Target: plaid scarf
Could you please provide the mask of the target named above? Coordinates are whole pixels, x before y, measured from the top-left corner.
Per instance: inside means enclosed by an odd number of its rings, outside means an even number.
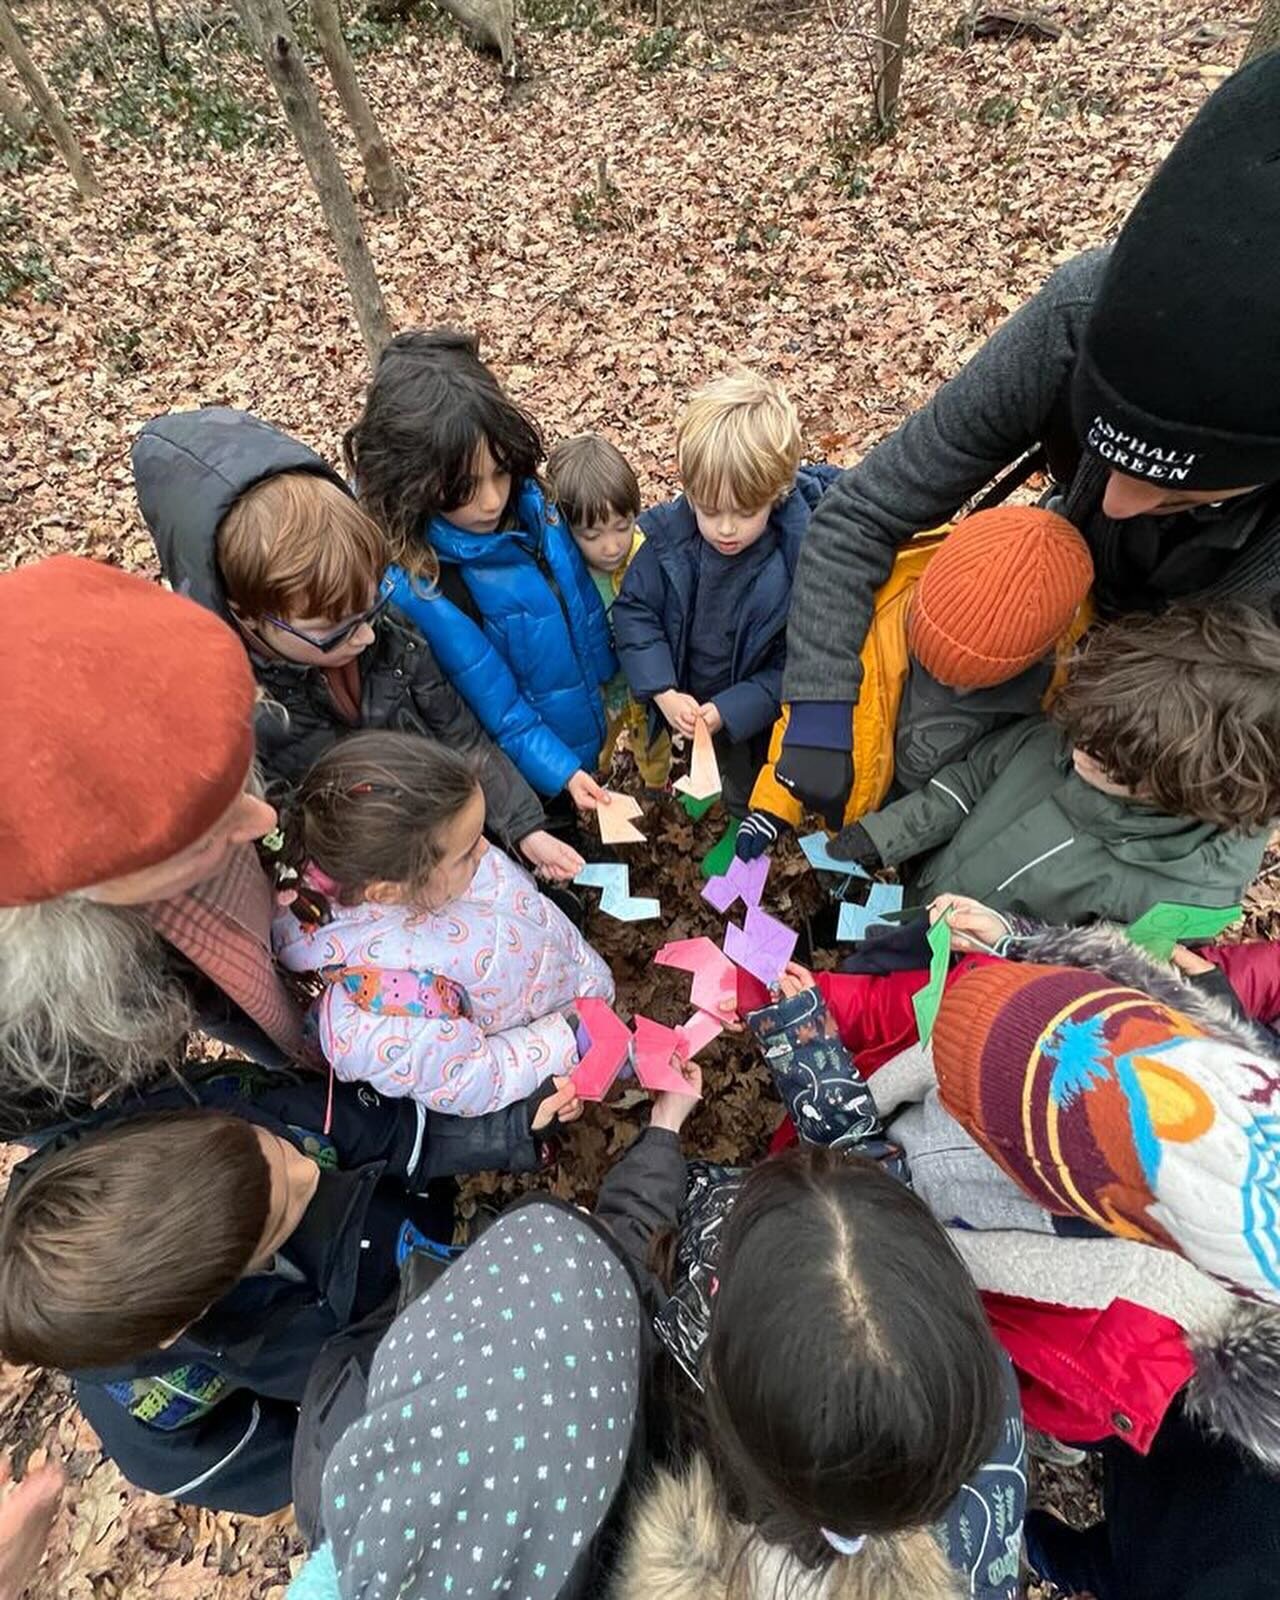
[[[250,844],[236,847],[219,874],[181,894],[140,908],[154,929],[218,987],[291,1058],[309,1062],[310,1054],[304,1042],[302,1016],[283,984],[272,955],[270,936],[274,905],[271,887]]]

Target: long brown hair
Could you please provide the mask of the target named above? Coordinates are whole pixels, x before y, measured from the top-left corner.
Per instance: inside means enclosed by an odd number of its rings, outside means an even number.
[[[356,733],[332,746],[311,768],[285,811],[285,862],[300,875],[310,863],[337,885],[336,898],[341,905],[359,902],[369,884],[381,882],[423,886],[440,858],[440,832],[474,796],[479,783],[476,766],[461,754],[422,736],[385,731]],[[323,921],[329,913],[327,897],[302,881],[294,908],[302,921]]]
[[[270,1171],[252,1124],[221,1112],[194,1109],[139,1117],[84,1135],[66,1148],[36,1157],[29,1176],[19,1168],[0,1213],[0,1351],[11,1361],[64,1369],[116,1366],[158,1349],[232,1290],[260,1249],[270,1212]]]
[[[1134,616],[1118,620],[1087,634],[1052,711],[1073,744],[1094,758],[1112,779],[1168,815],[1196,819],[1227,831],[1257,832],[1278,820],[1280,809],[1280,628],[1251,608],[1235,603],[1211,607],[1175,606],[1159,617]]]

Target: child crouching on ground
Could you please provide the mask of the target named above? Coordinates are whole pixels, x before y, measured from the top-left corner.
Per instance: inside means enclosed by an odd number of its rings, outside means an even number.
[[[614,997],[613,979],[600,957],[512,860],[484,840],[485,801],[473,768],[464,758],[428,741],[392,734],[355,735],[326,753],[303,782],[286,822],[287,853],[300,872],[298,896],[276,919],[272,937],[278,960],[290,972],[310,975],[325,986],[314,1008],[321,1047],[337,1078],[368,1081],[385,1094],[410,1096],[434,1110],[472,1117],[526,1098],[553,1076],[570,1111],[575,1097],[567,1075],[580,1059],[574,1003],[581,996]]]
[[[572,534],[608,615],[644,536],[635,524],[642,505],[636,474],[620,451],[600,434],[582,434],[559,445],[548,458],[547,477],[551,493]],[[620,736],[625,731],[645,788],[653,792],[665,790],[671,763],[670,738],[664,728],[650,738],[645,713],[630,694],[624,673],[620,669],[604,687],[607,734],[599,765],[606,780]]]
[[[652,707],[651,726],[656,733],[659,713],[673,731],[690,737],[700,717],[714,738],[726,810],[737,819],[745,815],[753,782],[767,752],[769,730],[779,713],[791,587],[802,539],[814,507],[838,470],[828,467],[799,467],[802,442],[796,411],[778,383],[746,373],[718,379],[693,396],[677,425],[677,458],[684,494],[644,514],[640,523],[647,541],[634,557],[611,614],[620,662],[634,696]]]
[[[919,791],[865,816],[833,839],[831,854],[871,870],[903,864],[909,899],[922,902],[945,890],[993,907],[1064,925],[1111,919],[1127,926],[1160,902],[1222,909],[1237,905],[1260,867],[1268,836],[1280,811],[1280,628],[1245,606],[1224,604],[1216,608],[1174,607],[1160,617],[1125,619],[1094,629],[1073,661],[1049,717],[1028,718],[985,738],[962,760],[943,768]]]

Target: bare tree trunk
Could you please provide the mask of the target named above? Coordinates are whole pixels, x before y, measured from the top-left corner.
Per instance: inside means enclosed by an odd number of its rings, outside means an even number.
[[[875,115],[878,126],[883,130],[892,126],[896,116],[903,69],[903,61],[908,29],[909,0],[879,0],[875,71]]]
[[[259,49],[313,183],[338,254],[371,365],[392,335],[380,287],[354,199],[322,117],[314,88],[296,44],[283,0],[236,0],[248,31]]]
[[[1253,30],[1243,61],[1248,62],[1280,46],[1280,0],[1263,0],[1262,9]]]
[[[156,0],[147,0],[147,5],[150,24],[156,43],[158,59],[162,68],[168,71],[170,64],[165,37],[157,7]]]
[[[0,81],[0,119],[7,123],[19,140],[25,141],[31,139],[35,128],[34,121],[18,97],[4,83]]]
[[[364,169],[369,192],[379,210],[386,212],[397,210],[407,200],[407,188],[362,89],[342,31],[337,0],[310,0],[310,12],[324,58],[353,131]]]
[[[53,137],[81,196],[88,200],[99,198],[101,190],[57,99],[27,49],[6,0],[0,0],[0,46],[9,56],[40,117]]]

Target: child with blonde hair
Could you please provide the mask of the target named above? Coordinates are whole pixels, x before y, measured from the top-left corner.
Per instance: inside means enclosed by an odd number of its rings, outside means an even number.
[[[790,593],[802,538],[813,510],[837,471],[828,467],[800,467],[801,433],[796,411],[780,384],[747,371],[714,380],[691,398],[677,425],[677,458],[684,494],[639,519],[647,540],[632,561],[611,614],[619,658],[634,697],[651,706],[651,729],[664,717],[673,731],[689,736],[701,718],[714,738],[726,807],[732,817],[744,816],[753,781],[766,756],[769,730],[779,711]]]
[[[625,456],[603,434],[585,433],[562,442],[549,455],[546,474],[551,494],[570,530],[608,615],[633,559],[645,542],[637,523],[641,507],[639,481]],[[604,687],[607,732],[599,767],[607,777],[621,736],[625,733],[644,784],[651,792],[665,789],[671,758],[670,739],[664,728],[650,739],[645,713],[630,693],[625,676],[620,669]]]

